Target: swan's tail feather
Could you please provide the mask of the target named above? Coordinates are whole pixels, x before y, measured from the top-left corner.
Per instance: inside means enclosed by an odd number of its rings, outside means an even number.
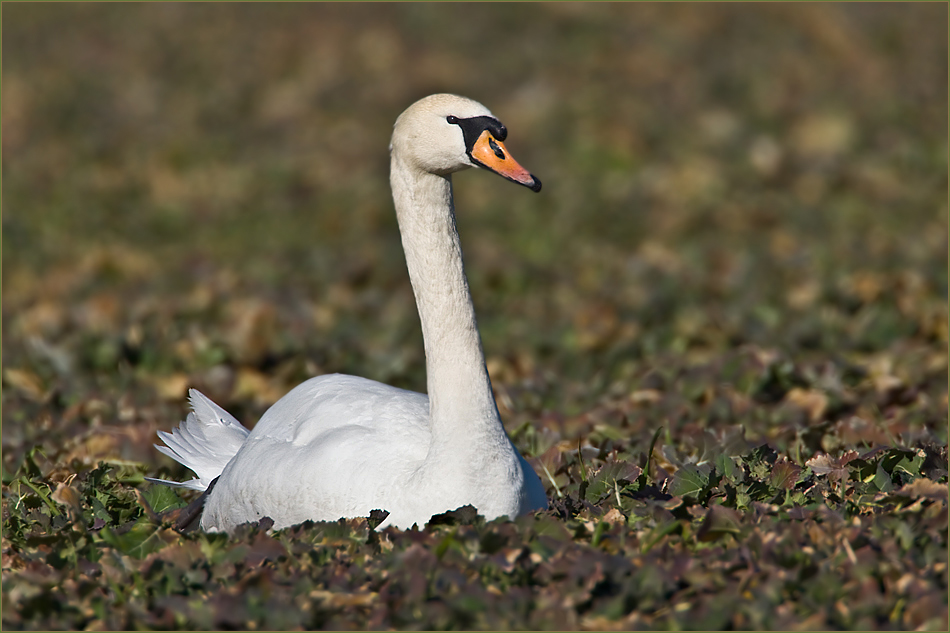
[[[242,446],[249,431],[227,412],[198,391],[193,389],[189,393],[192,410],[181,424],[170,433],[159,430],[158,435],[165,445],[154,445],[158,450],[193,471],[198,477],[181,483],[151,477],[145,479],[154,483],[203,491],[207,489],[213,480],[219,476],[227,464]]]

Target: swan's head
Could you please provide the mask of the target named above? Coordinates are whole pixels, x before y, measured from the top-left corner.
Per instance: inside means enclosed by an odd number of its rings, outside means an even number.
[[[440,175],[445,175],[471,167],[482,167],[538,192],[542,183],[516,162],[502,143],[508,134],[506,128],[480,103],[460,96],[448,94],[435,94],[417,101],[403,112],[396,121],[391,146],[392,154],[424,171]]]

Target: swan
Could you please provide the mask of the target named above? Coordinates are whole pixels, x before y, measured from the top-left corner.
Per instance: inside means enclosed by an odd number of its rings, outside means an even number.
[[[197,390],[189,391],[192,410],[177,429],[157,432],[164,445],[155,448],[193,471],[197,477],[183,483],[152,478],[151,482],[204,491],[200,525],[206,531],[231,531],[239,525],[269,517],[277,530],[309,520],[319,521],[368,516],[376,508],[390,513],[378,527],[409,528],[426,524],[432,516],[470,504],[488,519],[512,517],[548,507],[541,479],[513,445],[504,428],[493,395],[462,257],[454,213],[452,173],[472,167],[484,168],[537,192],[542,183],[514,160],[504,145],[508,130],[483,104],[457,95],[434,94],[415,102],[396,119],[390,147],[390,181],[404,252],[424,336],[428,395],[404,390],[364,378],[337,374],[318,376],[305,381],[273,404],[251,431]]]

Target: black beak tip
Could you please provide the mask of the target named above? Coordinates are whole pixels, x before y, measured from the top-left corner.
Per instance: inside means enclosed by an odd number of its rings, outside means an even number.
[[[536,192],[540,191],[542,187],[542,183],[537,177],[532,174],[532,183],[529,187],[532,191]]]

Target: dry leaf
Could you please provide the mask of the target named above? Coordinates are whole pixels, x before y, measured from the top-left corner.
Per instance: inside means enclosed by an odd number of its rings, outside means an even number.
[[[729,534],[736,535],[741,532],[741,525],[742,519],[740,514],[734,510],[720,505],[714,505],[709,507],[704,518],[702,523],[697,531],[696,535],[699,540],[703,542],[708,542]]]
[[[46,396],[46,390],[43,385],[42,380],[34,373],[26,369],[7,368],[3,370],[3,378],[6,383],[12,386],[23,395],[32,400],[39,402],[43,401]]]
[[[156,376],[152,378],[152,382],[156,390],[161,397],[167,400],[176,401],[183,399],[186,395],[189,384],[189,377],[185,374],[180,372],[166,376]]]
[[[914,498],[918,498],[922,497],[939,501],[947,502],[948,496],[948,487],[947,483],[941,484],[925,478],[920,478],[900,488],[896,493]]]
[[[630,395],[630,400],[634,403],[638,404],[643,403],[653,403],[662,399],[662,392],[655,389],[643,389],[634,391]]]
[[[63,483],[59,483],[56,488],[50,496],[52,500],[69,508],[73,517],[78,516],[81,512],[81,498],[78,490],[67,484]]]
[[[796,387],[790,390],[785,397],[785,401],[790,403],[800,408],[806,412],[813,423],[822,419],[828,407],[828,398],[826,394],[817,390],[808,390]]]
[[[797,465],[790,462],[783,455],[773,466],[770,480],[772,485],[777,488],[792,489],[795,485],[802,469]]]
[[[273,341],[277,328],[277,313],[273,305],[257,299],[246,299],[227,304],[231,322],[230,329],[227,334],[228,340],[234,351],[236,357],[239,361],[250,364],[255,364],[271,350]]]
[[[855,451],[851,450],[846,452],[837,458],[833,458],[827,455],[820,454],[806,462],[806,466],[810,467],[816,475],[826,475],[833,481],[846,480],[849,474],[847,464],[851,461],[858,458],[859,454]]]
[[[606,522],[610,524],[625,524],[627,520],[625,516],[616,508],[612,508],[602,517],[602,521]]]
[[[274,403],[284,395],[284,391],[273,384],[270,378],[261,372],[248,368],[241,368],[238,372],[234,389],[234,398],[252,398],[259,403],[268,405]]]

